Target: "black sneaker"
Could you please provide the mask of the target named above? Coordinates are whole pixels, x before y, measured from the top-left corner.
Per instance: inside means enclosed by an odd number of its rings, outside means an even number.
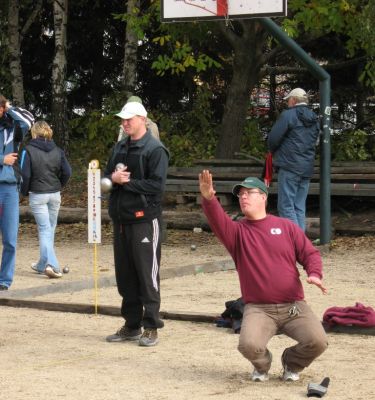
[[[114,342],[131,341],[135,341],[141,338],[142,332],[140,328],[138,329],[131,329],[127,327],[124,325],[114,334],[107,336],[106,339],[107,342]]]
[[[4,285],[0,284],[0,291],[4,291],[8,290],[8,287]]]
[[[157,329],[152,329],[149,328],[145,329],[139,341],[139,345],[147,347],[154,346],[158,343],[158,338]]]

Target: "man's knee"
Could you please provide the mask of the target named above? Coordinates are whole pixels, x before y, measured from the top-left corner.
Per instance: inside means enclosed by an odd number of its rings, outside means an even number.
[[[238,351],[246,358],[250,360],[255,359],[259,354],[263,353],[266,349],[253,341],[254,340],[240,340],[238,346]]]
[[[321,338],[316,338],[309,343],[305,345],[305,348],[312,354],[316,357],[317,357],[323,353],[327,348],[328,347],[328,343],[327,338],[323,337],[319,337]]]

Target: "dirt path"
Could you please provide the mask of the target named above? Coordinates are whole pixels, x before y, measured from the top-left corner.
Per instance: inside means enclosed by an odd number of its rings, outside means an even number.
[[[271,339],[270,348],[274,356],[270,381],[264,384],[254,384],[249,379],[251,368],[237,350],[238,335],[212,324],[201,324],[166,320],[164,329],[160,331],[160,344],[154,348],[141,348],[133,343],[109,344],[104,339],[106,335],[115,331],[122,323],[121,318],[113,317],[43,311],[1,306],[0,310],[1,390],[0,399],[24,400],[63,399],[153,399],[247,399],[305,399],[308,382],[318,382],[327,375],[332,379],[326,399],[368,400],[375,398],[373,387],[374,372],[375,336],[329,334],[330,348],[301,375],[301,380],[293,384],[282,383],[279,379],[281,369],[280,356],[284,348],[293,342],[282,335]],[[57,253],[62,263],[70,265],[70,272],[60,280],[50,280],[31,271],[29,264],[37,258],[38,250],[33,225],[21,226],[15,282],[9,293],[22,293],[24,298],[54,302],[77,303],[93,303],[93,288],[77,290],[77,282],[89,281],[93,276],[93,249],[85,242],[85,227],[60,226],[57,237]],[[331,253],[324,256],[325,281],[330,293],[323,297],[317,289],[305,284],[306,299],[320,317],[327,307],[353,305],[357,301],[375,307],[375,256],[375,237],[343,238],[333,241]],[[240,297],[236,272],[231,270],[213,273],[203,273],[197,267],[196,274],[161,280],[162,309],[168,311],[222,313],[225,301]],[[229,260],[227,253],[210,233],[170,232],[163,249],[162,270],[177,270],[187,265],[200,266],[208,262]],[[104,244],[98,248],[99,277],[113,278],[112,252],[109,234],[104,236]],[[120,300],[115,286],[99,287],[99,304],[118,306]],[[190,245],[195,244],[198,248],[192,252]]]

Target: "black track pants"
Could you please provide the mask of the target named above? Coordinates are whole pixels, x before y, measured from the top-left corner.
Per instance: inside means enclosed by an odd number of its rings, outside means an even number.
[[[121,313],[125,320],[125,325],[132,329],[139,329],[142,325],[146,328],[160,328],[164,325],[163,321],[159,319],[160,301],[160,278],[159,274],[161,253],[161,226],[160,219],[157,218],[149,222],[128,225],[114,224],[114,253],[116,280],[119,293],[123,298],[122,302]]]

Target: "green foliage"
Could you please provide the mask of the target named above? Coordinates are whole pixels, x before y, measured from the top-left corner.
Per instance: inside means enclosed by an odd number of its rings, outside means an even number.
[[[334,135],[331,140],[332,148],[332,159],[336,161],[360,161],[369,160],[371,156],[366,149],[366,147],[368,136],[367,132],[360,130],[355,130],[351,131],[346,131],[339,135]]]
[[[212,94],[208,89],[198,88],[196,97],[192,103],[192,108],[185,112],[171,114],[156,112],[149,115],[158,123],[161,139],[171,153],[170,165],[183,166],[191,165],[194,159],[213,157],[216,146],[215,126],[212,122],[212,114],[210,100]],[[85,116],[75,118],[70,122],[74,144],[71,149],[71,158],[82,167],[81,171],[85,172],[90,160],[98,159],[102,169],[106,163],[111,148],[117,140],[120,120],[112,114],[103,116],[100,112],[94,111]]]
[[[267,151],[267,147],[266,142],[260,129],[259,128],[259,121],[256,117],[252,119],[247,119],[244,134],[242,137],[241,146],[241,153],[250,156],[258,158],[263,160]]]
[[[196,97],[193,102],[192,108],[188,111],[170,115],[160,115],[158,120],[161,135],[161,139],[171,152],[171,157],[170,164],[177,166],[188,166],[192,164],[193,160],[203,158],[212,158],[215,151],[217,139],[211,111],[210,99],[212,95],[210,91],[201,87],[197,91]]]
[[[283,25],[287,33],[292,37],[297,37],[302,31],[317,37],[332,33],[345,37],[345,46],[349,57],[353,57],[365,54],[368,58],[365,66],[360,77],[360,81],[366,86],[375,88],[375,31],[373,27],[375,16],[375,0],[290,0],[288,3],[288,8],[293,15],[292,19],[285,19]]]
[[[166,72],[170,72],[172,74],[177,74],[184,73],[190,67],[194,69],[197,73],[208,70],[206,68],[220,68],[221,64],[206,54],[200,54],[202,53],[195,54],[191,46],[187,43],[181,43],[180,41],[176,40],[174,44],[172,53],[170,55],[164,54],[160,54],[152,64],[151,68],[156,70],[158,75],[163,76]],[[152,39],[154,43],[158,43],[162,47],[171,40],[170,34]],[[168,47],[171,49],[172,45]]]
[[[160,53],[156,55],[152,63],[151,68],[155,70],[158,76],[163,76],[167,73],[179,75],[191,70],[197,73],[204,71],[210,68],[219,68],[222,66],[219,62],[202,51],[201,47],[198,43],[204,43],[207,39],[207,29],[202,29],[202,23],[199,27],[194,24],[160,24],[160,1],[156,0],[152,0],[149,6],[143,9],[134,8],[131,14],[115,14],[114,18],[126,22],[137,36],[139,40],[146,42],[150,41],[155,45],[160,46]],[[153,21],[156,21],[155,28],[151,33],[150,28]]]
[[[141,12],[140,8],[134,7],[130,12],[130,14],[127,13],[123,14],[113,14],[114,19],[120,20],[127,23],[134,33],[138,38],[139,40],[143,40],[145,36],[145,31],[150,25],[152,19],[156,17],[157,8],[155,2],[149,7],[148,12]]]
[[[98,159],[102,168],[105,164],[108,158],[110,150],[117,140],[119,129],[120,119],[112,115],[107,115],[103,116],[99,111],[94,111],[84,116],[78,117],[70,121],[70,127],[72,132],[72,136],[74,144],[70,149],[71,158],[81,161],[82,168],[86,170],[90,160],[94,159]]]

